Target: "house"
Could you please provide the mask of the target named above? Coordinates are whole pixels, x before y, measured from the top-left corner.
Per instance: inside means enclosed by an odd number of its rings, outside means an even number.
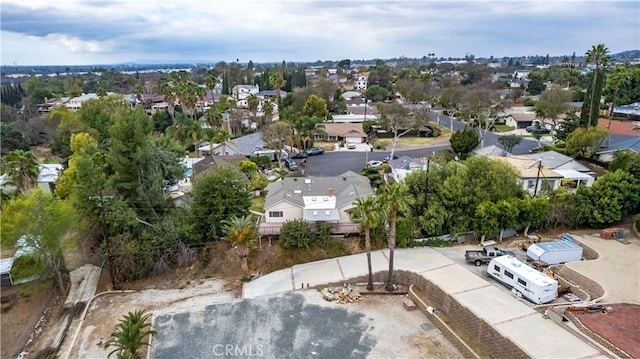
[[[622,106],[615,106],[613,112],[613,116],[627,119],[632,120],[640,120],[640,102],[634,103]]]
[[[513,74],[513,78],[525,80],[529,78],[528,77],[531,72],[531,70],[530,70],[518,69],[520,70],[515,70]]]
[[[640,136],[640,122],[636,122],[615,120],[611,119],[599,118],[598,121],[598,127],[608,130],[607,131],[610,135],[631,136]]]
[[[80,96],[69,99],[64,105],[69,109],[72,111],[76,111],[80,109],[83,103],[89,100],[93,99],[97,99],[100,97],[95,93],[89,93],[87,94],[83,94]],[[113,92],[108,92],[107,94],[108,96],[115,95],[117,94]]]
[[[245,99],[246,98],[253,94],[254,95],[258,94],[260,90],[258,85],[236,85],[232,87],[231,93],[231,97],[237,100]]]
[[[39,172],[37,180],[37,186],[41,189],[46,192],[53,193],[55,189],[55,183],[59,175],[64,169],[62,164],[39,164]]]
[[[227,165],[239,166],[240,162],[248,158],[244,155],[213,156],[207,155],[197,162],[192,165],[192,178],[195,178],[200,175],[207,172],[212,171],[222,166]]]
[[[505,125],[511,127],[518,129],[524,129],[534,124],[534,122],[540,122],[536,118],[535,112],[524,109],[525,110],[517,110],[513,109],[505,113]]]
[[[297,219],[304,219],[310,223],[325,222],[331,225],[332,233],[358,233],[360,227],[358,223],[351,220],[348,213],[354,206],[354,202],[358,199],[373,194],[369,179],[350,170],[338,176],[332,177],[286,177],[281,180],[270,183],[266,189],[267,193],[264,206],[264,214],[261,219],[258,227],[260,235],[279,235],[282,224],[287,221]]]
[[[545,167],[563,176],[562,185],[569,187],[570,190],[576,188],[581,185],[592,186],[595,180],[596,174],[588,167],[579,162],[574,158],[555,151],[546,151],[534,154],[521,155],[517,157],[527,158],[531,160],[540,160]]]
[[[347,91],[340,95],[346,100],[350,100],[354,98],[361,99],[363,95],[360,92],[356,91]]]
[[[502,161],[514,167],[519,175],[522,185],[523,190],[532,195],[535,195],[545,188],[548,188],[554,190],[558,189],[563,178],[562,175],[544,166],[540,160],[533,160],[526,158],[516,157],[488,156],[489,159]]]
[[[202,156],[213,153],[213,155],[219,156],[236,155],[242,155],[246,157],[250,156],[256,151],[265,149],[267,144],[262,138],[262,132],[255,132],[250,134],[226,141],[223,143],[217,144],[213,144],[213,148],[212,150],[210,144],[206,144],[198,147],[198,151]]]
[[[474,149],[472,152],[477,155],[486,156],[505,156],[509,155],[509,151],[508,153],[504,148],[494,145],[489,145],[491,146],[487,146],[479,148]]]
[[[640,136],[626,136],[614,137],[610,136],[611,140],[608,147],[596,153],[599,161],[610,163],[613,159],[613,156],[616,151],[621,151],[625,150],[630,151],[637,153],[640,153]]]
[[[366,90],[367,88],[368,79],[369,73],[367,72],[363,72],[365,73],[360,73],[356,75],[356,77],[353,88],[356,90]]]
[[[426,165],[418,160],[411,158],[407,156],[402,156],[395,160],[388,161],[388,163],[391,168],[391,174],[395,182],[404,182],[407,175],[416,170],[426,170]]]
[[[326,135],[315,134],[314,140],[320,140],[332,142],[344,142],[363,143],[367,141],[367,134],[364,132],[362,123],[350,123],[346,122],[342,123],[330,122],[326,122],[321,124],[324,128]]]

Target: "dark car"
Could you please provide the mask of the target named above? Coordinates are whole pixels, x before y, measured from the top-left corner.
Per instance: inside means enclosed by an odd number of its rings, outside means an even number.
[[[551,130],[545,127],[533,126],[528,126],[527,128],[526,126],[526,131],[532,133],[536,133],[547,134],[551,132]]]
[[[319,147],[311,147],[313,148],[309,148],[306,152],[309,156],[316,155],[320,155],[324,153],[324,149]]]
[[[383,160],[383,162],[387,162],[391,160],[397,160],[398,158],[398,156],[394,155],[392,159],[391,156],[392,155],[387,155]]]
[[[291,171],[296,171],[298,168],[298,166],[296,162],[289,158],[283,160],[283,165],[284,163],[285,167]]]
[[[308,154],[304,152],[299,152],[297,153],[290,158],[297,159],[304,159],[308,157]]]

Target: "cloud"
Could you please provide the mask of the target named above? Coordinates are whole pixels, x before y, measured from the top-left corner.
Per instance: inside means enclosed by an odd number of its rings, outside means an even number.
[[[637,16],[640,6],[637,1],[436,1],[299,1],[285,0],[206,2],[195,0],[168,1],[74,0],[53,2],[46,0],[5,0],[2,6],[2,21],[0,25],[4,38],[9,34],[52,46],[59,52],[54,56],[37,55],[38,49],[18,48],[12,44],[2,44],[3,60],[6,51],[26,63],[35,64],[43,59],[68,58],[81,63],[94,60],[98,56],[106,61],[123,61],[150,58],[171,61],[207,60],[214,61],[239,58],[243,61],[313,61],[318,59],[363,58],[388,58],[402,55],[416,57],[432,52],[440,56],[462,56],[470,52],[477,56],[582,53],[595,43],[604,43],[614,52],[638,47],[640,22]]]

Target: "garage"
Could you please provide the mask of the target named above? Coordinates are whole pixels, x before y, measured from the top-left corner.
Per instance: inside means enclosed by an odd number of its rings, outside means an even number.
[[[354,143],[358,144],[362,143],[362,137],[356,136],[346,136],[346,138],[345,138],[347,143]]]

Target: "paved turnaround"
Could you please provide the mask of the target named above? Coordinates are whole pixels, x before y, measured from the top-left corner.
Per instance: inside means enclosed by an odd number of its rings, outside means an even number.
[[[606,356],[595,347],[583,341],[554,322],[545,318],[529,305],[510,294],[496,287],[485,279],[474,274],[431,248],[396,249],[394,261],[395,269],[412,272],[425,278],[453,297],[477,316],[491,325],[505,336],[509,338],[533,358],[605,358]],[[311,287],[329,283],[337,283],[367,275],[367,264],[366,253],[302,264],[268,274],[245,284],[243,290],[243,298],[252,298],[295,290],[308,283]],[[384,271],[388,268],[388,250],[372,252],[372,265],[374,273]]]

